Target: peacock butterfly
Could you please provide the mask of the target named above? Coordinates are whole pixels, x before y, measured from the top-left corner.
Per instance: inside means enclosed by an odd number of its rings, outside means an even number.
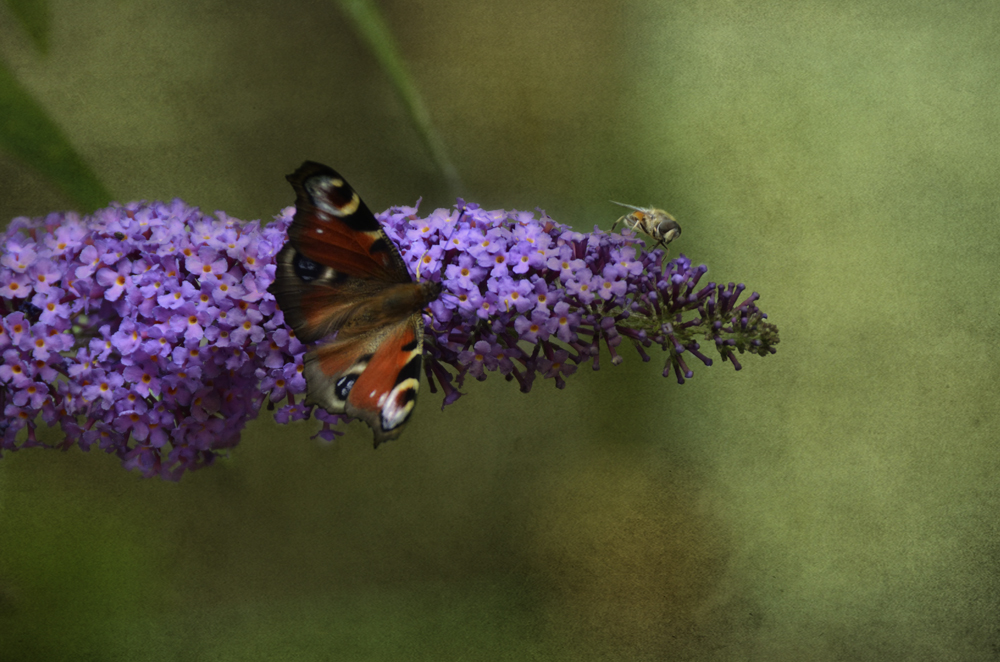
[[[440,295],[441,284],[428,281],[414,282],[396,246],[387,236],[372,213],[344,178],[327,166],[308,160],[287,178],[296,192],[296,208],[286,243],[276,257],[276,277],[269,289],[297,337],[305,344],[323,340],[305,355],[304,370],[307,388],[306,403],[318,405],[332,413],[343,413],[365,421],[374,431],[374,446],[399,436],[414,407],[419,384],[423,344],[423,308]]]

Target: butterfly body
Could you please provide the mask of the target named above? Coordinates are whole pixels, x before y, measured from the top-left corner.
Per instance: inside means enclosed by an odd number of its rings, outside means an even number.
[[[419,382],[423,342],[423,309],[440,295],[441,284],[429,281],[414,282],[396,248],[362,200],[335,170],[314,162],[306,162],[288,178],[296,192],[296,209],[287,242],[277,256],[275,281],[270,288],[288,324],[303,343],[321,342],[306,354],[304,370],[308,392],[305,402],[367,421],[374,433],[375,446],[400,434],[413,409]]]
[[[612,225],[612,232],[621,223],[632,230],[645,233],[656,241],[656,246],[663,246],[665,250],[667,245],[681,234],[681,228],[672,215],[662,209],[652,208],[642,208],[622,203],[611,201],[615,204],[632,209],[632,212],[621,217]]]

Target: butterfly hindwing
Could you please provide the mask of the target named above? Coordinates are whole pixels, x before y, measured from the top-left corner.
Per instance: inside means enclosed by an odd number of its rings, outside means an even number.
[[[376,446],[400,433],[413,408],[419,383],[423,333],[422,309],[440,294],[440,284],[432,282],[414,283],[398,251],[367,206],[341,176],[328,166],[307,161],[288,178],[296,192],[296,210],[287,242],[277,256],[275,280],[270,289],[289,324],[303,343],[328,339],[306,354],[305,369],[309,401],[333,413],[344,413],[366,421],[374,430]]]
[[[422,316],[418,313],[368,336],[348,341],[334,340],[308,353],[306,357],[305,374],[309,390],[307,402],[321,406],[332,413],[344,413],[366,421],[374,431],[376,448],[382,442],[398,437],[415,404],[421,369],[423,324]]]

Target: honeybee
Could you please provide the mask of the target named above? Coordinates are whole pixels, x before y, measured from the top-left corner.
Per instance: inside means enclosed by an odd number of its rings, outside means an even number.
[[[641,208],[618,202],[610,201],[615,204],[632,209],[632,212],[621,217],[612,225],[613,232],[619,223],[624,223],[626,227],[638,232],[643,232],[656,241],[654,247],[661,246],[666,250],[666,246],[681,234],[681,228],[674,218],[667,212],[661,209],[651,208]]]

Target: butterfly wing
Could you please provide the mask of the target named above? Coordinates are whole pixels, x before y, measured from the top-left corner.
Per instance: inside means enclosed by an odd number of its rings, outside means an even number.
[[[440,294],[440,284],[428,282],[414,283],[399,253],[364,202],[335,170],[321,164],[307,161],[288,178],[296,192],[296,210],[286,243],[276,258],[276,278],[270,289],[290,326],[304,343],[337,335],[306,354],[305,367],[309,403],[365,420],[375,432],[375,445],[399,435],[415,404],[422,350],[423,326],[421,310]]]
[[[418,312],[401,322],[381,328],[367,336],[325,344],[308,353],[305,360],[305,374],[308,386],[307,403],[316,404],[333,413],[344,413],[366,421],[373,431],[375,446],[399,436],[415,405],[419,384],[422,355],[423,320]]]
[[[328,335],[339,327],[357,303],[377,297],[383,289],[396,283],[413,283],[398,252],[369,209],[341,175],[328,166],[308,161],[287,178],[296,192],[296,210],[286,243],[276,258],[276,276],[270,290],[277,300],[287,322],[303,342],[312,342]]]

